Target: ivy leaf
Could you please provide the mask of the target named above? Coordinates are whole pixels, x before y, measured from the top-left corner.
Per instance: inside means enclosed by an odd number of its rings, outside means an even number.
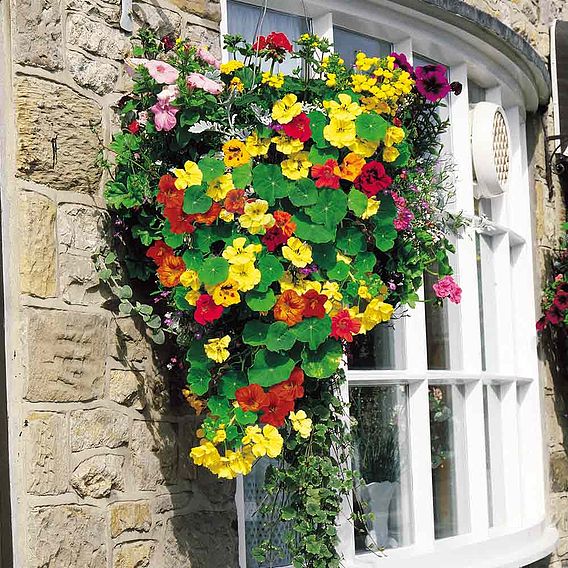
[[[157,345],[163,345],[165,342],[165,334],[163,330],[162,329],[158,329],[158,330],[152,332],[150,336],[151,340]]]
[[[208,184],[210,182],[224,174],[225,170],[225,166],[222,160],[211,158],[206,157],[201,159],[198,163],[198,165],[203,174],[203,181]]]
[[[356,131],[358,137],[374,142],[380,141],[384,139],[389,123],[379,115],[374,113],[366,113],[358,116],[355,121]]]
[[[302,368],[307,375],[319,379],[329,378],[338,369],[342,359],[343,353],[343,349],[340,342],[330,338],[327,340],[315,350],[304,349],[302,353]]]
[[[293,359],[281,354],[262,349],[256,355],[253,363],[248,372],[249,384],[257,384],[264,387],[269,387],[288,379],[294,367],[294,363]]]
[[[198,272],[199,279],[207,286],[212,286],[220,283],[227,279],[229,270],[229,263],[224,258],[216,257],[212,257],[205,260]]]
[[[208,391],[211,380],[211,376],[208,369],[200,367],[194,367],[192,366],[189,371],[187,377],[187,383],[189,386],[192,393],[198,396],[202,396]]]
[[[261,280],[258,286],[259,291],[266,291],[272,282],[279,280],[284,275],[284,268],[276,256],[267,254],[258,259],[258,269],[262,272]]]
[[[295,234],[298,238],[315,243],[327,243],[335,239],[335,227],[328,227],[321,225],[312,223],[309,217],[302,213],[298,213],[292,217],[297,226]]]
[[[325,139],[323,135],[323,129],[327,124],[327,120],[326,116],[322,113],[318,111],[313,111],[307,114],[310,121],[310,127],[312,134],[312,138],[315,143],[317,147],[327,147],[328,143]]]
[[[191,214],[204,213],[209,210],[213,202],[211,198],[206,195],[202,186],[192,186],[187,188],[185,192],[183,206],[183,211],[187,214]]]
[[[331,331],[331,319],[327,314],[322,318],[307,318],[297,324],[290,329],[298,340],[308,344],[309,348],[314,350],[328,338]]]
[[[390,195],[382,195],[380,202],[380,207],[378,213],[373,217],[375,224],[374,235],[377,248],[383,252],[385,252],[392,249],[397,236],[397,232],[393,224],[397,214],[396,205]]]
[[[307,178],[302,178],[304,179],[298,180],[295,184],[291,184],[290,191],[288,197],[293,204],[300,207],[316,204],[318,196],[318,191],[313,181]]]
[[[323,164],[329,160],[333,160],[337,161],[339,156],[339,150],[330,146],[319,148],[315,145],[310,149],[308,160],[313,164]]]
[[[274,205],[276,197],[282,197],[288,194],[291,186],[284,177],[279,166],[272,164],[258,164],[252,171],[253,186],[254,190],[260,198],[266,200],[270,205]]]
[[[289,521],[294,519],[295,518],[296,518],[297,513],[294,507],[288,506],[289,507],[285,507],[281,510],[280,515],[281,520],[285,521]]]
[[[221,377],[219,384],[219,392],[224,396],[229,399],[235,399],[235,392],[240,388],[248,385],[248,382],[243,374],[235,371],[230,371]]]
[[[112,275],[112,273],[111,269],[105,268],[98,272],[98,276],[100,280],[105,281],[105,282],[109,280]]]
[[[337,244],[338,248],[347,254],[353,256],[366,249],[366,244],[364,236],[359,230],[353,227],[338,230],[337,239]]]
[[[358,217],[362,215],[366,209],[368,201],[367,195],[356,189],[352,188],[348,195],[348,205],[349,209],[355,213]]]
[[[254,311],[262,312],[267,311],[273,307],[276,302],[276,298],[274,293],[272,289],[268,289],[266,292],[254,291],[248,292],[245,297],[246,304]]]
[[[266,341],[266,347],[271,351],[282,351],[291,349],[295,342],[296,338],[287,324],[280,321],[276,321],[269,326]]]
[[[269,324],[261,322],[257,320],[252,320],[245,324],[242,335],[244,343],[254,346],[258,346],[265,345],[269,326]]]
[[[235,187],[239,189],[243,189],[248,186],[251,182],[252,178],[252,170],[251,165],[252,164],[249,163],[239,166],[233,168],[232,173],[232,177]]]
[[[320,190],[316,204],[310,207],[306,208],[306,212],[315,223],[323,224],[327,227],[336,227],[345,216],[347,211],[347,197],[344,192],[332,189],[325,188]]]

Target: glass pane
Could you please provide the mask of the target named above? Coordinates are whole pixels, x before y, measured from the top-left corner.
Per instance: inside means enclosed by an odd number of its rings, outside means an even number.
[[[353,67],[355,60],[357,52],[363,52],[372,57],[384,57],[388,55],[392,52],[392,44],[389,42],[338,27],[333,27],[334,47],[335,52],[339,53],[344,60],[347,67]]]
[[[360,473],[361,482],[354,495],[354,509],[358,519],[355,523],[355,535],[356,551],[376,550],[380,548],[395,548],[411,544],[413,537],[413,525],[410,507],[411,484],[410,477],[407,401],[407,387],[399,385],[385,386],[360,386],[350,388],[351,417],[357,422],[353,427],[354,445],[353,468]]]
[[[266,10],[263,20],[261,7],[251,5],[231,0],[227,0],[228,34],[241,34],[249,42],[253,43],[255,38],[255,30],[257,36],[266,35],[273,31],[284,32],[292,42],[298,39],[300,35],[308,31],[306,17],[292,15],[270,9]],[[288,74],[300,65],[298,61],[289,58],[280,64],[277,70]],[[270,69],[270,62],[265,62],[266,69]]]
[[[404,319],[400,318],[390,323],[379,324],[372,332],[355,336],[353,342],[348,345],[347,360],[349,370],[388,370],[404,368],[403,338],[404,330]]]
[[[269,518],[259,512],[260,506],[265,503],[267,496],[263,489],[266,470],[270,464],[277,464],[276,460],[271,460],[267,458],[262,458],[255,465],[251,473],[243,477],[244,501],[245,529],[247,568],[273,568],[291,565],[291,560],[289,556],[268,558],[264,563],[258,563],[252,556],[253,549],[266,539],[270,539],[275,546],[282,547],[284,533],[286,529],[286,524],[281,522],[271,523]]]
[[[463,414],[463,400],[464,396],[462,387],[455,385],[434,385],[429,388],[433,499],[435,538],[440,539],[467,532],[469,528],[469,514],[467,502],[467,484],[466,477],[467,469],[465,451],[465,434],[462,420]]]
[[[435,370],[446,370],[450,369],[450,350],[449,329],[448,302],[446,301],[441,305],[435,302],[436,297],[432,286],[438,281],[436,277],[427,272],[424,275],[425,312],[426,326],[427,352],[428,369]]]
[[[483,389],[486,460],[488,499],[489,527],[493,527],[503,524],[505,520],[504,486],[503,471],[503,449],[501,411],[502,387],[498,385],[484,385]]]

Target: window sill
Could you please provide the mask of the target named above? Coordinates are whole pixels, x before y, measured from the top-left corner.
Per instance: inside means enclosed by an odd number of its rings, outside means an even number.
[[[525,530],[465,544],[462,536],[438,542],[433,548],[427,551],[415,546],[388,552],[382,557],[372,554],[362,554],[345,562],[346,568],[368,568],[372,567],[391,568],[416,568],[417,564],[424,568],[491,568],[521,568],[546,556],[553,552],[558,540],[558,533],[554,527],[547,526],[543,523]]]

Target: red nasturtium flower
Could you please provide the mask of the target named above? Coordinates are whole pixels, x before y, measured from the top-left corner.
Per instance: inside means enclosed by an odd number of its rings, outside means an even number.
[[[224,208],[229,212],[241,214],[245,213],[244,212],[244,207],[246,203],[245,192],[241,189],[235,189],[228,192],[225,198],[224,204]]]
[[[174,253],[173,249],[162,240],[157,240],[149,247],[146,253],[146,256],[154,261],[157,266],[161,265],[165,257],[173,255]]]
[[[273,214],[275,221],[275,225],[279,227],[287,238],[293,234],[297,227],[296,223],[292,219],[292,215],[284,211],[276,210]]]
[[[186,214],[183,210],[183,202],[179,202],[175,199],[171,199],[168,203],[163,212],[165,218],[169,221],[171,232],[176,234],[191,233],[195,231],[195,228],[193,224],[194,220],[194,215]]]
[[[316,181],[315,184],[318,188],[326,187],[334,189],[338,189],[340,186],[340,177],[335,172],[338,167],[338,163],[334,159],[329,159],[323,164],[317,164],[313,166],[311,170],[312,176]]]
[[[384,190],[390,186],[392,182],[392,178],[387,175],[383,164],[377,161],[371,161],[363,166],[359,175],[354,181],[354,186],[363,192],[369,197],[375,196],[380,191]]]
[[[284,233],[282,229],[275,224],[270,228],[266,232],[261,239],[263,243],[266,247],[269,252],[273,252],[280,246],[287,242],[288,238]]]
[[[310,126],[310,121],[307,115],[302,112],[296,116],[288,123],[283,125],[283,129],[287,136],[298,139],[303,142],[307,142],[310,138],[312,134]]]
[[[183,199],[184,194],[183,190],[178,190],[175,186],[175,179],[170,174],[164,174],[160,179],[158,185],[158,190],[157,201],[162,204],[167,206],[167,205],[172,199],[177,200]]]
[[[305,306],[303,314],[305,318],[310,317],[322,318],[326,315],[325,304],[328,300],[327,296],[322,294],[318,294],[317,291],[312,289],[303,294],[303,298],[305,302]]]
[[[340,310],[332,319],[332,328],[331,337],[338,339],[342,339],[348,342],[353,342],[353,335],[359,333],[361,326],[361,322],[351,318],[348,310]]]
[[[206,225],[210,225],[214,223],[218,217],[220,212],[222,208],[219,203],[214,202],[208,210],[204,213],[193,214],[193,221],[197,223],[201,223]]]
[[[277,384],[270,388],[270,392],[274,392],[282,399],[295,400],[304,396],[304,389],[303,385],[304,379],[304,373],[301,368],[295,367],[287,380]]]
[[[169,255],[164,257],[157,271],[158,276],[163,286],[168,287],[173,287],[179,284],[181,275],[186,269],[185,263],[181,257],[172,255]]]
[[[257,412],[269,404],[269,399],[268,395],[260,385],[256,384],[253,384],[237,389],[235,395],[240,408],[244,411],[248,411]]]
[[[274,317],[277,320],[285,322],[288,326],[292,326],[302,321],[305,307],[305,300],[293,290],[286,290],[278,299],[273,309]]]
[[[277,392],[268,392],[268,404],[262,408],[262,413],[260,417],[260,423],[269,424],[278,428],[283,426],[285,424],[285,420],[288,415],[294,408],[294,401],[292,400],[281,398]]]
[[[202,294],[198,299],[196,305],[196,309],[194,313],[194,320],[202,325],[215,321],[222,316],[223,311],[223,307],[217,305],[209,294]]]

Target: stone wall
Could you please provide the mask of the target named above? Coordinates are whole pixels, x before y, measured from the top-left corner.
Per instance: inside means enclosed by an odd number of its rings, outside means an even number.
[[[194,442],[195,420],[171,398],[166,369],[155,357],[146,335],[131,321],[105,309],[90,255],[105,241],[108,227],[102,196],[104,177],[97,163],[102,141],[110,141],[114,105],[128,84],[120,62],[130,51],[129,37],[119,27],[121,0],[4,0],[0,2],[12,40],[1,63],[3,73],[12,74],[10,93],[15,114],[7,118],[7,131],[12,133],[16,145],[3,151],[5,244],[9,252],[6,298],[11,334],[8,386],[10,398],[13,491],[18,501],[15,511],[15,565],[19,568],[87,568],[182,567],[236,566],[236,518],[232,484],[218,481],[189,465],[188,448]],[[134,24],[148,23],[162,34],[179,31],[219,52],[220,3],[201,0],[147,1],[133,4]]]

